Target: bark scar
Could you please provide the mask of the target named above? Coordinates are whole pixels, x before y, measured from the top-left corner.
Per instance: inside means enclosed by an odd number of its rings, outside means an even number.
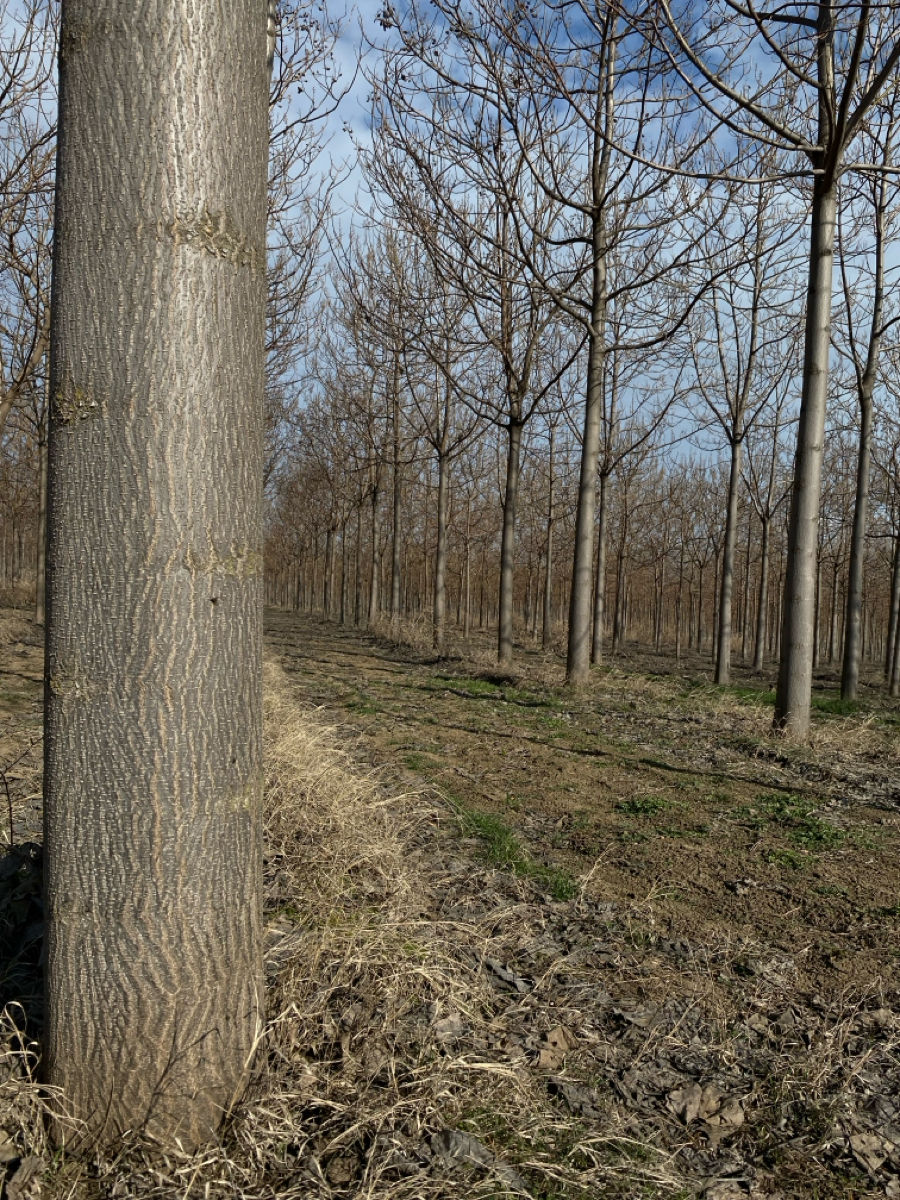
[[[227,212],[204,208],[198,212],[178,214],[162,227],[162,231],[177,245],[188,245],[239,266],[257,267],[259,256],[250,242],[241,232]]]

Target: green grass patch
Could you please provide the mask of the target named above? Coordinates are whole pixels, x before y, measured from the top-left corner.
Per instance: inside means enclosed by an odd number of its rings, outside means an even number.
[[[651,816],[673,807],[672,802],[663,797],[654,795],[631,797],[626,800],[618,802],[615,806],[615,810],[626,815],[639,817],[646,816]]]
[[[839,696],[831,697],[813,697],[812,702],[813,709],[824,714],[845,716],[860,712],[860,703],[855,700],[843,699]]]
[[[404,765],[410,770],[419,773],[437,769],[440,765],[436,760],[421,752],[414,751],[408,753],[403,756]]]
[[[533,880],[547,890],[556,900],[569,900],[578,893],[577,881],[564,869],[536,862],[522,845],[515,833],[498,814],[470,807],[454,797],[448,797],[456,810],[464,832],[481,840],[484,856],[491,864],[521,877]]]
[[[805,860],[802,854],[797,851],[782,847],[765,850],[763,855],[764,861],[772,865],[798,870],[802,869],[805,865]]]
[[[657,832],[660,836],[669,837],[677,839],[696,840],[709,836],[710,831],[708,826],[704,825],[691,827],[686,827],[674,825],[666,825],[658,827]]]
[[[749,806],[743,806],[739,813],[750,827],[757,830],[773,829],[804,850],[811,852],[821,852],[834,849],[843,844],[846,838],[846,832],[817,816],[815,803],[807,797],[795,794],[770,793],[761,795]]]

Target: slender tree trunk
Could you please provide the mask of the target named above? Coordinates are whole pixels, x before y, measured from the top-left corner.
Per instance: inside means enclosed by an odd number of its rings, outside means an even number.
[[[46,569],[47,507],[48,457],[48,445],[46,433],[42,429],[39,441],[40,474],[39,485],[39,514],[36,549],[35,603],[34,620],[37,625],[43,625],[45,618]],[[46,420],[49,421],[49,405],[48,403]]]
[[[367,624],[371,629],[377,622],[380,611],[380,596],[379,589],[381,560],[380,555],[381,524],[380,501],[380,490],[377,485],[372,488],[371,499],[371,534],[372,540],[369,583],[368,613]]]
[[[836,184],[832,178],[819,175],[814,178],[802,393],[788,535],[788,560],[784,590],[780,663],[773,726],[803,737],[809,729],[813,659],[813,634],[815,599],[815,579],[830,344],[836,199]]]
[[[704,577],[704,564],[700,564],[699,569],[699,576],[696,618],[697,622],[696,649],[698,653],[702,653],[704,637],[703,614],[703,609],[704,591],[703,587]]]
[[[854,517],[850,543],[841,688],[841,697],[845,700],[855,700],[858,691],[861,651],[861,625],[866,529],[867,522],[873,415],[874,370],[871,381],[872,389],[866,396],[860,395],[861,423],[857,462],[857,473]]]
[[[513,659],[513,605],[516,509],[518,497],[522,431],[522,423],[511,419],[508,429],[508,450],[501,547],[499,591],[498,644],[497,660],[499,664],[509,664]]]
[[[542,649],[546,651],[550,646],[552,638],[553,558],[553,544],[555,519],[554,468],[554,430],[551,428],[549,442],[547,523],[546,530],[545,565],[542,623]]]
[[[895,638],[893,650],[893,656],[889,686],[889,694],[892,698],[896,698],[900,693],[900,630]]]
[[[828,658],[829,665],[835,661],[837,645],[839,618],[838,585],[839,565],[836,555],[833,562],[831,588],[831,603]]]
[[[471,587],[470,568],[471,554],[470,531],[470,501],[467,497],[464,557],[464,638],[468,640],[471,633]]]
[[[754,658],[752,668],[754,673],[760,673],[763,667],[767,633],[769,565],[769,546],[771,518],[767,514],[761,521],[760,570],[757,611]]]
[[[267,101],[264,6],[225,0],[175,0],[147,11],[126,0],[107,0],[101,18],[92,0],[63,0],[60,42],[59,148],[53,273],[45,722],[46,1078],[81,1124],[77,1139],[117,1149],[127,1132],[148,1134],[165,1148],[190,1148],[212,1136],[241,1089],[262,1024],[261,881],[262,434],[264,364]]]
[[[623,536],[617,552],[616,569],[616,584],[614,604],[613,635],[613,646],[617,651],[621,648],[624,638],[625,577],[624,561],[625,555],[625,531],[623,527]]]
[[[393,438],[392,489],[391,571],[390,614],[393,622],[400,616],[401,598],[401,546],[402,498],[400,452],[399,411],[399,380],[395,380],[392,416]]]
[[[738,497],[742,451],[742,441],[734,440],[731,446],[731,460],[726,515],[725,535],[723,544],[718,624],[715,682],[721,686],[730,683],[732,628],[732,599],[735,549],[738,520]]]
[[[327,619],[331,619],[334,606],[334,581],[336,561],[336,535],[337,531],[335,526],[330,526],[328,534],[327,565],[324,586],[324,595],[323,599],[324,613]]]
[[[591,658],[592,663],[601,662],[603,650],[603,633],[605,612],[608,498],[608,490],[609,474],[605,470],[600,473],[599,485],[596,576],[596,583],[594,597],[593,628]]]
[[[684,570],[684,549],[682,544],[679,557],[679,567],[678,586],[675,609],[675,652],[676,662],[680,661],[682,654],[682,614]]]
[[[748,509],[747,534],[747,540],[745,550],[743,588],[741,632],[741,664],[746,664],[748,648],[750,620],[751,572],[751,551],[752,547],[751,526],[751,517]]]
[[[894,648],[898,630],[898,617],[900,617],[900,531],[894,536],[894,547],[892,559],[889,616],[884,668],[884,676],[886,681],[890,681],[894,655]]]
[[[438,477],[437,522],[434,577],[433,618],[433,647],[439,653],[443,653],[446,633],[446,590],[450,460],[443,446],[438,453]]]
[[[362,570],[362,500],[356,505],[356,534],[355,557],[354,602],[354,625],[359,627],[361,620]]]
[[[654,636],[654,648],[658,654],[661,649],[663,630],[664,608],[664,595],[666,583],[666,558],[664,554],[660,563],[658,575]]]
[[[606,313],[606,268],[604,236],[601,217],[596,215],[593,224],[592,302],[588,355],[586,396],[574,540],[574,553],[571,583],[566,677],[569,684],[579,686],[587,682],[591,664],[592,619],[593,545],[602,408],[604,351],[603,347]]]
[[[348,622],[347,615],[347,589],[348,567],[347,526],[346,518],[341,525],[341,566],[340,589],[340,613],[339,618],[341,626],[345,626]]]

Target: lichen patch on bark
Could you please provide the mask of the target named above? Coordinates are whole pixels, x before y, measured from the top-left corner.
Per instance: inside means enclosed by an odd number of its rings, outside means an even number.
[[[64,426],[98,416],[101,411],[101,404],[92,392],[78,386],[73,381],[68,381],[52,395],[52,419],[57,425]]]
[[[214,211],[204,207],[198,212],[177,214],[174,218],[163,225],[162,231],[178,245],[188,245],[236,265],[257,269],[260,265],[255,248],[226,211]]]
[[[188,549],[183,560],[186,567],[193,573],[201,575],[223,575],[243,579],[251,578],[261,574],[263,569],[263,557],[260,551],[247,547],[232,546],[226,553],[221,554],[214,550],[203,556],[192,549]]]

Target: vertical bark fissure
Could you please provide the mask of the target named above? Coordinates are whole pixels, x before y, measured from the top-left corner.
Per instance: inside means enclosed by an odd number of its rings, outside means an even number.
[[[241,1088],[262,1021],[261,918],[261,722],[262,496],[267,110],[265,5],[190,0],[147,6],[108,0],[101,29],[91,0],[64,0],[62,8],[58,153],[51,337],[45,705],[46,1018],[43,1060],[47,1082],[61,1091],[86,1141],[117,1145],[127,1130],[189,1147],[213,1135]]]

